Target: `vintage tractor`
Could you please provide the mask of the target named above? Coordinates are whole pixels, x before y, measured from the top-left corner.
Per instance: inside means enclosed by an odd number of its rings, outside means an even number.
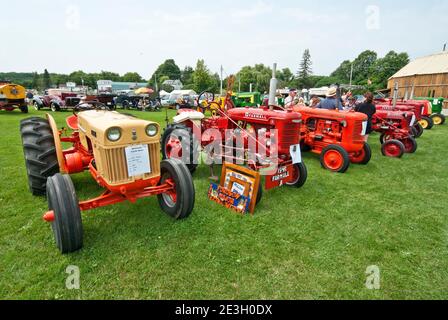
[[[4,81],[0,80],[0,110],[12,111],[18,107],[22,113],[28,113],[28,106],[26,102],[26,92],[25,88],[19,85],[13,84],[8,81]]]
[[[428,116],[431,112],[427,103],[421,101],[401,100],[397,100],[395,106],[394,105],[393,99],[376,99],[375,102],[377,109],[387,110],[392,111],[407,111],[414,112],[416,117],[417,121],[414,125],[416,132],[416,137],[420,137],[423,133],[424,130],[430,130],[433,128],[434,124],[433,120]]]
[[[441,125],[445,124],[446,120],[446,118],[444,114],[443,113],[443,104],[445,99],[441,97],[439,98],[431,98],[417,97],[419,98],[414,98],[415,100],[420,101],[420,100],[427,101],[432,104],[431,105],[432,109],[432,114],[429,115],[432,120],[433,120],[435,126],[436,125]]]
[[[302,150],[319,154],[322,167],[333,172],[343,173],[347,171],[351,163],[366,165],[370,162],[371,156],[371,148],[365,140],[368,119],[366,115],[360,113],[350,112],[342,112],[318,109],[314,109],[300,106],[296,106],[292,109],[302,115],[303,123],[301,130],[301,142]]]
[[[378,109],[372,120],[372,129],[381,134],[380,139],[382,146],[382,152],[383,156],[401,158],[406,153],[416,153],[418,146],[414,136],[415,131],[413,130],[416,119],[414,112],[394,111],[384,110]]]
[[[301,158],[300,137],[301,115],[292,111],[276,110],[267,107],[259,108],[235,108],[229,88],[223,104],[216,102],[212,94],[204,92],[198,97],[202,110],[212,113],[211,117],[206,118],[204,113],[194,110],[180,109],[173,123],[168,126],[162,138],[162,152],[164,159],[177,158],[181,159],[188,164],[190,171],[194,172],[198,164],[199,154],[202,149],[209,158],[219,163],[224,161],[247,165],[254,170],[267,170],[265,186],[266,190],[285,185],[301,188],[307,180],[307,169]],[[255,146],[257,154],[267,156],[247,159],[251,145]],[[218,144],[218,150],[210,150],[209,146]],[[277,154],[274,162],[269,158],[272,154]],[[275,134],[270,130],[276,129]]]
[[[65,120],[72,132],[69,136],[66,129],[58,130],[55,121],[51,115],[47,114],[47,118],[31,118],[22,121],[20,127],[30,190],[35,195],[47,195],[49,210],[44,216],[44,220],[51,223],[57,246],[62,253],[69,253],[79,250],[83,245],[83,232],[81,212],[126,201],[133,203],[139,199],[157,195],[159,204],[162,210],[175,219],[183,219],[190,215],[194,207],[195,193],[191,175],[186,166],[176,159],[163,160],[160,164],[160,128],[158,124],[107,110],[107,106],[94,102],[90,103],[96,110],[86,110],[75,114]],[[85,201],[78,202],[75,189],[69,174],[74,174],[89,170],[94,180],[106,190],[99,197]],[[62,143],[72,144],[71,148],[63,150]]]

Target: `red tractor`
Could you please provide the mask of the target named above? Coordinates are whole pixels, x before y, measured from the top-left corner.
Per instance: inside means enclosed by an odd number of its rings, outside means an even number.
[[[359,113],[333,111],[296,106],[292,109],[302,115],[303,123],[301,131],[301,138],[302,150],[312,152],[320,155],[322,167],[333,172],[343,173],[347,171],[351,163],[367,165],[371,158],[371,148],[365,141],[365,137],[368,119],[366,115]]]
[[[160,161],[160,128],[157,123],[138,119],[107,110],[106,106],[96,102],[87,102],[97,110],[87,110],[74,114],[66,120],[68,128],[72,130],[71,134],[67,135],[66,129],[59,130],[52,116],[47,113],[47,118],[33,118],[22,120],[20,127],[30,190],[35,195],[47,195],[49,210],[44,216],[44,220],[51,223],[56,243],[62,253],[69,253],[79,250],[83,245],[83,232],[81,212],[126,201],[133,203],[142,198],[157,196],[161,209],[175,219],[183,219],[190,215],[194,207],[195,193],[192,178],[186,166],[176,159]],[[79,202],[76,195],[76,191],[69,175],[83,172],[88,170],[93,178],[105,191],[96,198]],[[63,150],[63,144],[71,144],[70,148]]]
[[[174,118],[174,122],[168,126],[162,138],[162,152],[164,159],[179,158],[186,162],[192,173],[197,168],[200,150],[204,150],[209,159],[214,159],[208,164],[227,162],[242,164],[247,163],[253,170],[267,170],[266,177],[266,190],[285,185],[301,188],[307,180],[307,169],[301,158],[300,141],[299,134],[302,120],[300,114],[291,111],[277,110],[273,108],[235,108],[231,97],[231,93],[229,89],[226,96],[220,103],[214,101],[214,95],[204,92],[197,98],[201,102],[201,110],[211,111],[212,117],[206,118],[203,112],[186,109],[178,111],[178,116]],[[247,156],[251,152],[261,156],[256,158]],[[209,148],[214,145],[213,151]]]
[[[414,137],[414,127],[416,120],[415,114],[413,112],[397,111],[393,111],[378,109],[373,118],[372,125],[373,130],[381,134],[380,139],[382,146],[382,153],[384,156],[401,158],[404,153],[415,153],[417,149],[417,143]]]
[[[433,121],[427,114],[431,113],[431,106],[424,101],[400,100],[397,101],[395,107],[394,107],[392,99],[376,99],[375,102],[377,109],[387,110],[392,111],[401,111],[408,112],[406,111],[414,112],[417,121],[414,125],[415,137],[421,137],[425,129],[428,130],[432,129],[434,125]]]

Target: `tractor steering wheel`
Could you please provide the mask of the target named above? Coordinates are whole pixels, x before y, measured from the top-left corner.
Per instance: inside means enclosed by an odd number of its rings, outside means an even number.
[[[215,94],[207,91],[203,91],[198,97],[197,100],[198,110],[199,108],[202,113],[204,113],[208,110],[211,109],[216,109],[216,106],[220,107],[219,106],[214,100],[215,100]],[[212,104],[214,107],[212,108]]]
[[[77,116],[79,112],[91,110],[98,110],[111,111],[109,107],[106,105],[100,102],[96,101],[85,101],[87,102],[83,102],[74,107],[73,112],[74,115]]]

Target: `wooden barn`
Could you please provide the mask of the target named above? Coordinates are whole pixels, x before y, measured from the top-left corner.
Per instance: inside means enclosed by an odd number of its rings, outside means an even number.
[[[388,85],[388,89],[393,90],[395,83],[398,83],[399,91],[399,97],[404,97],[408,98],[412,97],[428,97],[445,98],[444,108],[448,108],[448,50],[440,53],[419,58],[411,62],[389,79]]]

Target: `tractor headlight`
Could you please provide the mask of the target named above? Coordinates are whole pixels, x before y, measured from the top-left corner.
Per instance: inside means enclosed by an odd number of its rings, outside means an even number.
[[[117,127],[112,127],[114,128],[110,128],[107,132],[107,137],[111,142],[115,142],[119,140],[120,140],[122,133],[121,134],[121,129]]]
[[[158,126],[154,124],[151,124],[146,127],[146,134],[150,137],[155,137],[158,133]]]

